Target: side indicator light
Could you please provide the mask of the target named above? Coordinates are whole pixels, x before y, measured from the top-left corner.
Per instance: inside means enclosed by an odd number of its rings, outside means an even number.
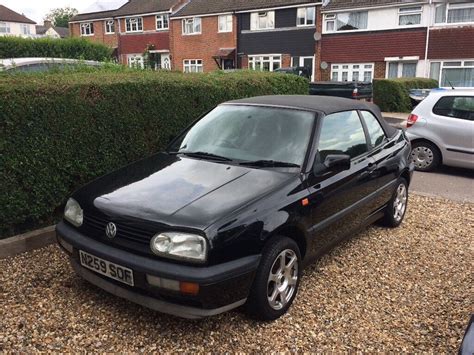
[[[199,291],[199,284],[193,283],[184,282],[180,282],[180,289],[181,293],[189,295],[198,295]]]
[[[304,199],[300,202],[302,202],[302,206],[305,207],[309,205],[309,199],[307,198]]]

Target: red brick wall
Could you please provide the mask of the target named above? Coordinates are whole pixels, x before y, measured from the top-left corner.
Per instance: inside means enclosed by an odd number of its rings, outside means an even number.
[[[321,53],[323,61],[335,63],[349,63],[380,62],[386,57],[414,56],[424,57],[426,41],[426,29],[410,29],[412,30],[394,31],[387,31],[360,33],[352,33],[323,35]]]
[[[430,59],[462,59],[464,58],[469,59],[474,58],[474,26],[470,26],[468,27],[447,28],[433,29],[430,31],[430,35],[428,57]]]
[[[105,34],[105,21],[94,21],[94,36],[84,36],[85,39],[98,43],[104,44],[112,48],[118,47],[118,21],[115,21],[115,34]],[[71,37],[81,37],[80,27],[80,23],[74,23],[70,25]]]
[[[217,64],[213,57],[218,52],[220,48],[237,48],[237,20],[235,15],[233,19],[233,31],[228,33],[218,33],[218,16],[212,16],[208,17],[202,17],[202,33],[199,35],[182,35],[182,20],[180,19],[171,21],[170,35],[173,70],[183,71],[183,60],[188,59],[203,59],[203,68],[205,72],[209,72],[219,69]]]

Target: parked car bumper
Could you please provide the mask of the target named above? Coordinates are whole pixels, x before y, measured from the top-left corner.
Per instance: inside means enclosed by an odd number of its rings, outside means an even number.
[[[260,261],[261,255],[250,256],[226,263],[213,266],[194,266],[182,265],[135,254],[98,241],[83,234],[63,221],[56,228],[58,243],[71,259],[72,266],[76,273],[87,281],[112,294],[157,311],[189,319],[196,319],[216,315],[240,306],[246,302],[254,277]],[[108,278],[83,267],[80,262],[79,251],[84,251],[105,260],[133,270],[134,286],[130,286]],[[182,282],[199,284],[199,292],[195,295],[187,295],[180,292],[154,286],[148,282],[150,277]]]

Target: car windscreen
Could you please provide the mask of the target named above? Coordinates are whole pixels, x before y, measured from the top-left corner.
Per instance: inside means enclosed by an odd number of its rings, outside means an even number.
[[[238,161],[247,161],[268,160],[300,165],[303,164],[313,128],[315,114],[311,112],[288,109],[253,106],[229,105],[222,105],[213,110],[198,122],[185,134],[174,143],[171,149],[176,152],[202,152],[227,158]]]

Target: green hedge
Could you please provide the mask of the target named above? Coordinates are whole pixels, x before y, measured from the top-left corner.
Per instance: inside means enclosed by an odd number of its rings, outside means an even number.
[[[62,75],[28,75],[4,77],[0,82],[0,235],[4,237],[54,222],[54,218],[60,215],[60,207],[75,189],[95,178],[126,164],[154,153],[165,147],[169,137],[178,133],[198,116],[220,103],[232,99],[268,94],[308,94],[308,81],[298,76],[252,72],[199,74],[136,72],[112,73],[99,72]]]
[[[380,107],[383,112],[409,112],[412,110],[412,106],[408,91],[412,89],[437,88],[439,83],[436,80],[423,78],[402,78],[400,79],[374,79],[374,102]]]
[[[45,38],[34,39],[6,36],[8,37],[0,37],[0,58],[14,58],[37,57],[68,58],[101,61],[112,59],[112,50],[104,45],[93,43],[87,40],[78,38],[59,39]]]

